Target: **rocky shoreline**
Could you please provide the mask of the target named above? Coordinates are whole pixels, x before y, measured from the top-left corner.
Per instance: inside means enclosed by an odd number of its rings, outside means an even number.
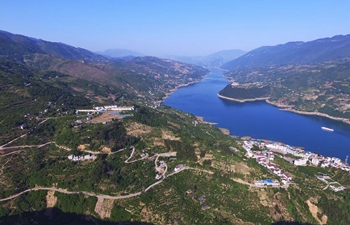
[[[306,115],[312,115],[325,117],[330,119],[343,122],[350,125],[350,119],[347,119],[338,117],[330,116],[330,115],[318,112],[311,112],[299,111],[292,108],[292,106],[286,105],[281,105],[277,103],[270,101],[269,102],[269,97],[264,98],[244,99],[240,99],[232,98],[220,95],[221,94],[217,94],[219,98],[225,99],[242,103],[247,102],[260,101],[264,100],[267,103],[277,107],[281,110],[288,111],[299,114]]]
[[[242,103],[247,102],[260,101],[265,100],[265,101],[269,99],[269,97],[260,98],[244,99],[239,99],[228,97],[218,94],[217,95],[218,97],[224,99],[230,100]]]
[[[266,103],[273,105],[277,107],[281,110],[288,111],[299,114],[306,115],[312,115],[325,117],[330,119],[343,122],[350,125],[350,120],[348,119],[337,117],[331,116],[327,114],[318,112],[309,112],[296,110],[292,108],[290,107],[292,106],[281,106],[277,103],[272,102],[268,100],[266,100]]]

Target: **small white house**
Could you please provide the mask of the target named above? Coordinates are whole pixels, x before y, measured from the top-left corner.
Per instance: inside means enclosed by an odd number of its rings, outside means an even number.
[[[301,166],[307,165],[306,164],[308,160],[307,158],[304,158],[300,159],[294,160],[294,165]]]
[[[312,164],[316,166],[318,166],[319,163],[319,159],[317,158],[313,158],[311,161]]]

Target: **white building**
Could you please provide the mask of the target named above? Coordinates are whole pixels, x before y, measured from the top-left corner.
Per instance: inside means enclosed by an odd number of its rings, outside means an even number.
[[[95,155],[91,155],[91,154],[89,155],[81,156],[69,155],[68,158],[69,160],[76,161],[92,160],[93,160],[97,157]]]
[[[182,170],[184,167],[184,165],[182,164],[178,165],[177,165],[174,170],[176,172]]]
[[[267,144],[266,147],[270,149],[272,149],[279,150],[282,154],[286,154],[287,153],[287,149],[288,149],[286,146],[280,145],[276,143],[269,143],[271,144]]]
[[[301,166],[307,165],[306,164],[308,160],[307,158],[304,158],[300,159],[294,160],[294,165]]]
[[[311,162],[313,165],[318,166],[319,162],[319,159],[317,158],[312,158]]]

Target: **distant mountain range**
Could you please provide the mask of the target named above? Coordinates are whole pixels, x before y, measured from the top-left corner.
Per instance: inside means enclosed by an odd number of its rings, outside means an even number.
[[[166,58],[179,61],[193,64],[206,67],[220,67],[224,64],[229,61],[237,58],[245,54],[246,52],[242,50],[236,49],[232,49],[234,50],[225,50],[217,52],[214,53],[206,56],[176,56],[172,55],[168,56],[164,56],[164,58]]]
[[[140,56],[145,56],[145,54],[138,52],[125,49],[121,49],[115,48],[117,49],[110,49],[100,52],[95,52],[106,57],[111,58],[117,58],[133,56],[135,57]]]
[[[338,35],[331,38],[323,38],[308,42],[292,42],[285,44],[269,47],[262,47],[249,52],[242,56],[223,65],[223,68],[229,70],[224,76],[240,84],[243,86],[234,86],[230,85],[219,93],[220,94],[234,99],[251,98],[269,98],[269,102],[278,106],[286,107],[290,110],[295,110],[299,112],[327,116],[331,116],[340,120],[350,123],[350,113],[349,109],[350,103],[350,82],[349,78],[350,70],[350,35]],[[251,85],[252,83],[260,85],[271,91],[263,92]],[[246,88],[248,84],[250,88]]]
[[[208,67],[220,67],[227,62],[237,58],[241,56],[247,52],[237,49],[231,50],[225,50],[221,51],[205,56],[181,56],[173,55],[161,56],[161,58],[169,59],[201,66]],[[134,57],[141,57],[146,55],[142,53],[125,49],[121,49],[115,48],[117,49],[110,49],[100,52],[96,52],[96,53],[104,56],[110,59],[121,61],[132,59]]]
[[[273,46],[266,46],[255,49],[238,58],[228,62],[223,65],[222,68],[230,70],[238,68],[269,66],[278,66],[292,64],[308,64],[317,63],[329,60],[335,60],[343,58],[350,58],[350,35],[339,35],[329,38],[324,38],[306,42],[291,42],[284,44]]]
[[[98,86],[100,85],[109,86],[115,94],[114,98],[109,96],[109,101],[117,99],[115,96],[123,96],[123,99],[129,98],[133,99],[139,96],[149,100],[160,100],[164,93],[184,82],[192,82],[204,76],[208,71],[201,67],[190,65],[169,60],[165,60],[154,57],[125,57],[121,60],[111,59],[85,49],[73,47],[63,43],[57,43],[10,33],[5,31],[0,31],[0,61],[9,61],[16,64],[8,64],[15,68],[17,63],[25,66],[25,70],[36,70],[35,74],[45,73],[49,71],[57,72],[71,77],[77,79],[82,79]],[[98,97],[96,93],[90,96]],[[7,67],[6,71],[11,69]],[[20,76],[20,73],[15,74]],[[90,87],[84,86],[88,89]],[[95,92],[93,90],[88,91]]]

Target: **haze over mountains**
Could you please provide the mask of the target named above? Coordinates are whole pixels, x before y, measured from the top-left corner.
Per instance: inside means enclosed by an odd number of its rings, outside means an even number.
[[[89,84],[79,88],[82,94],[86,95],[87,92],[92,92],[88,96],[95,98],[100,94],[104,95],[105,100],[113,102],[120,97],[126,98],[135,98],[141,96],[146,99],[149,97],[154,100],[160,99],[164,94],[164,90],[174,88],[177,84],[179,78],[189,81],[197,80],[208,72],[204,68],[154,57],[134,57],[120,61],[107,58],[103,56],[84,49],[78,48],[61,43],[55,43],[11,33],[4,31],[0,31],[0,60],[11,62],[10,66],[6,65],[4,71],[8,72],[10,67],[22,68],[23,71],[33,71],[34,74],[38,74],[37,78],[50,71],[61,73],[53,76],[64,77],[67,87],[72,88],[67,79],[74,79],[70,84],[73,84],[80,81],[75,79],[82,79],[96,85],[92,90],[88,90],[92,87]],[[108,89],[113,92],[113,97],[107,93],[102,93]],[[15,76],[21,76],[16,71]],[[164,77],[159,75],[164,73]],[[60,76],[63,74],[67,76]]]
[[[208,68],[211,67],[220,67],[227,62],[231,60],[233,60],[245,54],[246,52],[242,50],[238,49],[234,49],[230,50],[224,50],[216,52],[206,56],[174,56],[176,55],[165,56],[163,57],[169,59],[176,60],[188,63],[206,67]]]
[[[203,67],[151,56],[139,57],[127,57],[122,60],[102,56],[83,49],[60,43],[55,43],[0,31],[0,138],[0,176],[0,224],[28,224],[28,222],[40,224],[62,224],[61,221],[70,221],[75,224],[76,217],[85,222],[79,224],[103,224],[107,219],[120,224],[144,224],[135,221],[145,221],[149,224],[299,224],[344,224],[349,224],[350,184],[348,172],[340,168],[338,162],[332,161],[324,168],[318,165],[326,161],[317,161],[317,165],[299,167],[286,161],[281,153],[260,154],[268,145],[259,146],[261,142],[247,142],[243,145],[243,139],[225,134],[219,129],[191,114],[158,104],[170,93],[179,87],[200,81],[209,71]],[[241,60],[246,66],[229,71],[225,75],[242,83],[264,83],[264,94],[255,89],[252,98],[259,93],[271,97],[271,101],[306,111],[315,110],[335,116],[342,115],[350,119],[350,62],[348,54],[348,36],[336,36],[310,45],[298,42],[256,49],[233,61]],[[93,115],[77,114],[77,109],[91,109],[95,106],[116,105],[121,106],[135,106],[128,117],[119,120],[114,117],[109,120]],[[223,62],[245,53],[240,50],[228,50],[196,58],[185,59],[207,67],[221,66]],[[76,153],[81,158],[85,153],[96,156],[94,160],[73,162],[69,157]],[[332,176],[332,182],[326,184],[318,178],[320,173]],[[335,192],[331,190],[331,185],[345,185],[346,190]],[[286,63],[303,63],[303,65],[272,66]],[[267,188],[273,178],[273,183],[279,188]],[[299,153],[292,161],[301,159]],[[253,150],[256,159],[249,157]],[[262,66],[260,70],[249,66]],[[321,159],[316,153],[314,159]],[[286,183],[282,187],[282,178]]]
[[[95,52],[97,53],[104,56],[108,58],[115,58],[131,56],[137,57],[138,56],[145,56],[145,54],[135,51],[124,49],[114,48],[116,49],[108,49],[104,51],[100,52]]]
[[[266,46],[255,49],[238,58],[224,64],[222,68],[230,70],[237,68],[268,66],[275,66],[291,64],[300,64],[317,63],[329,60],[335,60],[343,58],[350,58],[350,35],[338,35],[330,38],[323,38],[307,42],[291,42],[274,46]]]
[[[227,62],[237,58],[241,56],[247,52],[239,49],[233,49],[231,50],[224,50],[213,53],[209,55],[203,56],[187,56],[169,55],[159,56],[157,57],[188,63],[209,68],[210,67],[220,67]],[[135,51],[125,49],[121,49],[115,48],[117,49],[110,49],[100,52],[95,52],[108,58],[114,58],[125,59],[140,56],[145,56],[145,54]]]

